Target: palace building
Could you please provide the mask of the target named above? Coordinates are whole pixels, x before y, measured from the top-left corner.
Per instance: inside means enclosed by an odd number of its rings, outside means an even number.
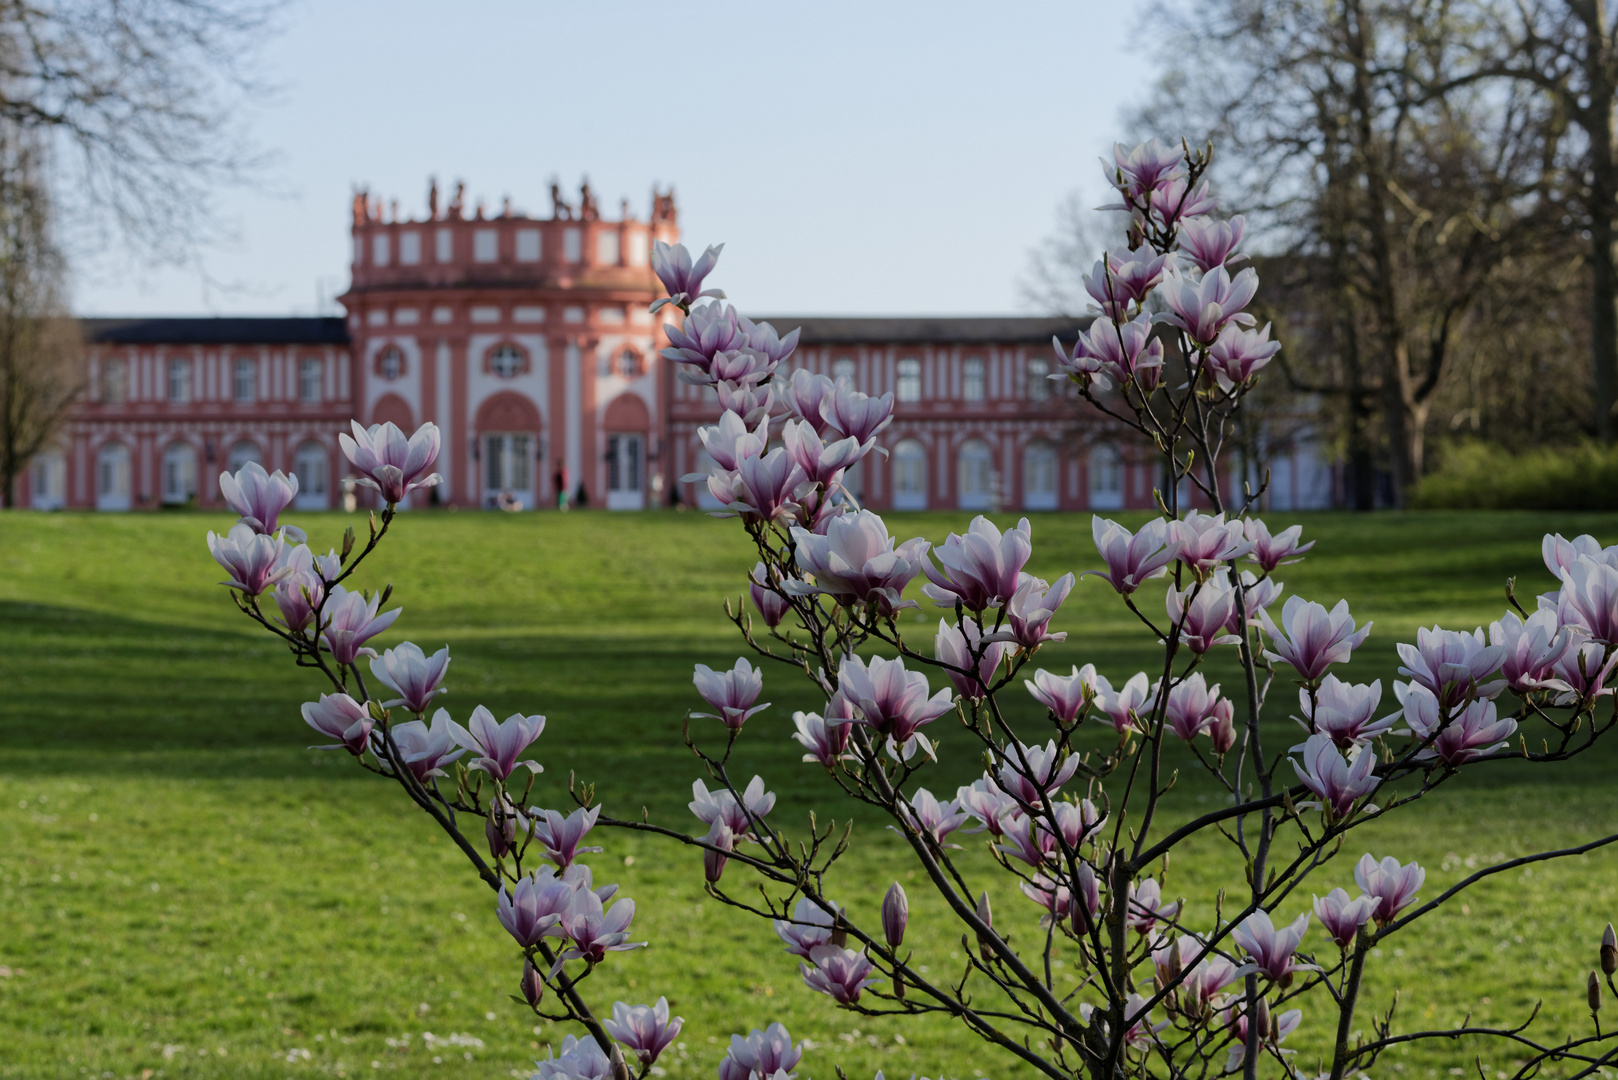
[[[662,323],[681,317],[672,306],[653,317],[647,307],[664,293],[650,266],[650,244],[680,238],[673,194],[655,192],[645,221],[623,204],[617,220],[604,219],[587,184],[573,206],[552,186],[552,216],[465,214],[460,189],[441,211],[435,188],[424,219],[406,219],[362,193],[354,200],[351,285],[339,299],[347,317],[84,319],[87,390],[55,446],[37,457],[22,485],[20,505],[117,511],[177,505],[221,506],[216,475],[251,460],[299,476],[298,509],[336,508],[354,494],[336,438],[352,418],[413,429],[432,420],[442,432],[441,484],[421,506],[555,508],[563,492],[573,504],[622,511],[677,504],[711,507],[706,487],[679,479],[707,468],[696,431],[720,415],[714,392],[677,381],[657,350],[667,345]],[[881,439],[890,456],[868,455],[848,484],[871,509],[1059,510],[1151,508],[1155,473],[1137,444],[1088,419],[1062,383],[1051,381],[1053,333],[1071,343],[1083,320],[1011,317],[865,318],[762,316],[782,333],[801,326],[800,344],[785,366],[851,378],[859,390],[896,396],[895,420]],[[1279,508],[1331,505],[1333,470],[1303,451],[1275,459],[1271,503]]]

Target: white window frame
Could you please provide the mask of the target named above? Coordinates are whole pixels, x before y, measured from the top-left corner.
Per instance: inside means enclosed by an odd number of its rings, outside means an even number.
[[[895,390],[895,400],[899,402],[920,402],[922,395],[921,361],[917,358],[907,357],[898,360]]]

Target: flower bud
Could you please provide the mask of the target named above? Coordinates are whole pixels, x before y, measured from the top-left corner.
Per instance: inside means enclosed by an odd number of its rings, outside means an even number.
[[[885,937],[890,948],[897,949],[903,940],[908,920],[908,899],[901,885],[896,880],[886,894],[882,908],[882,920]]]
[[[613,1080],[631,1080],[631,1074],[621,1047],[614,1042],[609,1060],[612,1070]]]
[[[543,996],[544,990],[544,983],[531,961],[525,957],[522,975],[520,982],[520,990],[523,998],[532,1007],[537,1008]]]
[[[1618,934],[1615,934],[1613,925],[1609,921],[1603,934],[1600,949],[1600,966],[1604,975],[1611,976],[1618,972]]]
[[[981,894],[976,906],[976,914],[983,924],[992,931],[992,913],[989,899],[986,891]],[[986,963],[991,961],[993,954],[989,936],[980,932],[979,939],[980,958]]]
[[[1587,983],[1587,997],[1589,1008],[1592,1014],[1598,1013],[1601,1007],[1602,999],[1600,979],[1595,971],[1590,971]]]
[[[710,884],[718,882],[728,861],[728,853],[734,849],[734,835],[722,818],[713,822],[705,841],[712,847],[704,849],[704,868],[705,880]]]
[[[1209,731],[1212,746],[1215,752],[1222,755],[1231,750],[1236,741],[1236,732],[1233,715],[1221,711]]]
[[[1273,1040],[1271,1010],[1266,997],[1259,997],[1256,1006],[1255,1021],[1261,1040],[1268,1039]]]

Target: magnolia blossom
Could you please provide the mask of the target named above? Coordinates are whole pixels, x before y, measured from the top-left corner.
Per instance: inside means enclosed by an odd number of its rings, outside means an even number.
[[[274,598],[280,613],[279,621],[291,632],[304,636],[311,632],[315,613],[325,596],[325,582],[336,578],[342,570],[335,551],[317,559],[306,545],[283,549],[281,567],[289,572],[274,585]]]
[[[704,822],[710,824],[721,820],[738,836],[750,836],[755,826],[774,807],[776,796],[766,790],[762,777],[756,775],[743,792],[740,803],[728,789],[720,788],[710,792],[700,779],[692,782],[693,800],[689,805],[694,815]]]
[[[932,553],[942,565],[942,570],[936,568],[927,553],[922,553],[922,568],[931,583],[922,589],[939,607],[961,607],[976,612],[1006,603],[1017,590],[1021,572],[1031,553],[1031,528],[1026,518],[1021,519],[1016,527],[1003,533],[982,515],[974,518],[965,534],[950,533],[944,544],[933,548]]]
[[[804,367],[794,371],[781,390],[781,399],[797,418],[809,424],[822,438],[827,434],[828,424],[822,412],[822,403],[834,395],[836,391],[836,385],[832,379],[824,375],[813,373]]]
[[[1193,191],[1185,176],[1175,176],[1168,179],[1148,196],[1150,213],[1159,219],[1165,227],[1176,227],[1181,221],[1210,213],[1217,208],[1217,199],[1211,196],[1209,191],[1210,185],[1206,180]]]
[[[1035,699],[1045,706],[1062,725],[1072,725],[1096,698],[1098,693],[1098,677],[1093,665],[1087,663],[1082,670],[1075,665],[1070,676],[1063,676],[1040,669],[1035,670],[1033,681],[1025,680],[1024,684]]]
[[[1581,553],[1574,563],[1561,571],[1563,605],[1577,616],[1577,624],[1587,630],[1591,638],[1604,644],[1618,644],[1618,568]]]
[[[670,347],[660,351],[661,356],[679,365],[677,377],[683,382],[708,383],[713,381],[710,372],[715,358],[727,352],[747,348],[747,340],[734,307],[716,302],[692,307],[682,326],[665,324]]]
[[[794,1045],[786,1028],[779,1023],[772,1023],[764,1030],[754,1029],[746,1039],[733,1034],[726,1056],[719,1065],[719,1080],[747,1080],[755,1075],[758,1080],[774,1080],[777,1074],[788,1074],[799,1064],[803,1053],[802,1048]]]
[[[805,762],[817,762],[828,769],[835,768],[846,750],[850,739],[851,723],[830,721],[817,713],[794,712],[793,719],[797,731],[791,736],[802,745],[807,752],[801,759]]]
[[[1136,1049],[1151,1047],[1158,1033],[1171,1024],[1170,1019],[1154,1023],[1150,1019],[1150,1012],[1147,1007],[1147,999],[1139,993],[1132,993],[1126,998],[1124,1009],[1126,1028],[1123,1041],[1130,1047]],[[1098,1023],[1103,1036],[1107,1031],[1107,1023],[1104,1017],[1098,1019],[1096,1014],[1103,1011],[1087,1003],[1080,1003],[1079,1008],[1080,1019],[1086,1024]]]
[[[1370,684],[1351,684],[1343,682],[1329,673],[1313,693],[1307,688],[1300,688],[1299,699],[1305,730],[1326,734],[1341,750],[1366,743],[1388,730],[1398,718],[1398,713],[1379,719],[1375,717],[1381,699],[1382,687],[1379,679]]]
[[[480,705],[473,709],[467,728],[448,720],[449,728],[456,742],[479,758],[469,768],[483,771],[503,783],[519,767],[526,767],[536,773],[543,771],[542,766],[533,761],[518,761],[518,756],[534,742],[544,730],[546,719],[543,715],[526,716],[516,713],[498,724],[487,708]]]
[[[1504,648],[1486,645],[1482,628],[1470,632],[1450,631],[1435,627],[1418,629],[1416,646],[1401,642],[1396,647],[1404,665],[1397,670],[1434,693],[1442,705],[1449,706],[1474,697],[1490,698],[1506,688],[1505,680],[1483,681],[1484,677],[1500,668],[1504,655]]]
[[[906,671],[902,657],[889,660],[874,656],[868,664],[856,654],[844,658],[839,671],[839,693],[862,714],[853,722],[870,726],[903,746],[920,728],[947,712],[954,706],[950,690],[942,690],[930,697],[927,677],[924,673]]]
[[[770,574],[763,562],[758,562],[749,577],[749,589],[751,600],[767,627],[772,628],[777,627],[790,609],[789,601],[771,586]]]
[[[279,530],[278,516],[296,497],[299,485],[296,474],[288,476],[278,470],[270,475],[259,463],[250,461],[234,474],[222,472],[219,478],[220,490],[228,506],[240,515],[241,522],[259,534],[272,535]],[[304,538],[301,531],[288,528],[288,538],[301,542]]]
[[[1148,934],[1155,928],[1158,918],[1171,920],[1179,913],[1180,902],[1163,903],[1160,883],[1157,879],[1147,878],[1131,886],[1127,904],[1127,917],[1128,925],[1142,935]]]
[[[830,940],[837,919],[838,905],[829,901],[833,909],[829,912],[806,896],[798,900],[790,919],[773,919],[773,926],[777,934],[786,945],[786,952],[808,959],[812,950]]]
[[[801,328],[796,328],[783,337],[779,335],[773,326],[767,322],[754,323],[744,316],[739,318],[739,323],[745,335],[749,346],[767,357],[772,365],[779,365],[794,351],[801,335]]]
[[[1076,579],[1072,573],[1066,573],[1052,585],[1041,579],[1025,573],[1019,576],[1020,584],[1004,608],[1009,628],[996,633],[997,638],[1007,636],[1023,649],[1032,650],[1044,643],[1066,641],[1066,631],[1053,633],[1048,630],[1050,622],[1071,591]]]
[[[1022,893],[1045,909],[1048,914],[1040,918],[1041,929],[1049,928],[1054,922],[1067,919],[1072,913],[1072,894],[1067,885],[1059,883],[1042,873],[1036,873],[1029,879],[1019,883],[1019,888]]]
[[[802,508],[797,500],[800,487],[808,481],[805,474],[781,446],[766,453],[741,460],[735,472],[710,475],[709,491],[726,504],[728,509],[743,516],[745,520],[769,522],[780,518],[795,519]],[[713,516],[730,516],[720,511]]]
[[[1290,664],[1307,683],[1319,680],[1331,664],[1347,661],[1368,636],[1373,625],[1370,621],[1356,630],[1346,599],[1342,600],[1328,613],[1323,605],[1294,596],[1286,601],[1282,611],[1282,628],[1278,627],[1267,612],[1261,613],[1260,619],[1275,651],[1265,651],[1266,658]]]
[[[857,391],[839,381],[830,395],[821,400],[820,410],[828,432],[840,438],[851,438],[864,447],[892,422],[894,400],[892,392],[877,397]]]
[[[1080,763],[1079,755],[1060,752],[1054,739],[1043,746],[1018,743],[1016,750],[1007,749],[997,777],[1000,788],[1024,806],[1041,807],[1075,774]]]
[[[1240,558],[1252,551],[1254,545],[1244,534],[1244,524],[1240,519],[1226,522],[1224,514],[1207,515],[1193,509],[1185,518],[1169,522],[1168,527],[1178,550],[1178,558],[1202,577],[1221,563]]]
[[[956,803],[978,823],[977,831],[987,830],[992,836],[999,836],[1004,832],[1003,823],[1006,818],[1018,811],[1016,800],[1000,789],[991,776],[986,775],[972,784],[959,787],[956,794]]]
[[[546,936],[561,936],[557,926],[577,890],[576,884],[556,876],[551,867],[543,867],[538,871],[520,877],[510,891],[502,883],[497,898],[497,916],[501,924],[522,947],[530,948]]]
[[[872,604],[883,617],[916,604],[902,599],[903,588],[920,572],[928,543],[919,537],[896,546],[881,518],[871,511],[865,510],[831,521],[822,537],[800,527],[792,528],[798,570],[814,579],[812,584],[787,580],[782,586],[785,591],[800,594],[825,593],[844,605]]]
[[[671,303],[687,308],[696,299],[704,297],[724,298],[724,293],[717,289],[702,290],[703,281],[714,269],[724,245],[709,246],[700,258],[693,262],[689,250],[682,244],[671,245],[664,241],[658,240],[653,242],[651,258],[653,270],[670,293],[670,297],[654,301],[650,310],[654,314],[664,306]]]
[[[948,666],[944,668],[945,674],[963,698],[979,702],[985,697],[999,667],[1012,644],[1004,641],[992,641],[982,645],[982,634],[975,620],[965,619],[957,626],[941,618],[935,640],[935,658]],[[975,661],[972,655],[981,648],[982,656]]]
[[[428,657],[415,643],[405,642],[395,648],[385,650],[382,656],[371,659],[370,670],[379,681],[398,696],[382,703],[384,709],[402,705],[415,714],[423,714],[433,698],[447,691],[440,686],[450,660],[447,646]]]
[[[1265,573],[1271,573],[1279,566],[1299,561],[1304,553],[1313,548],[1315,540],[1300,545],[1302,526],[1294,525],[1272,536],[1267,525],[1261,519],[1254,518],[1244,521],[1244,534],[1253,546],[1247,557],[1260,565]]]
[[[322,734],[340,740],[337,744],[314,747],[310,749],[344,749],[356,756],[363,754],[368,747],[374,722],[365,707],[344,692],[331,695],[322,694],[317,702],[306,702],[301,707],[301,714],[308,725]]]
[[[580,807],[566,816],[556,810],[541,810],[537,812],[534,824],[534,836],[545,847],[545,854],[562,870],[568,869],[581,853],[591,852],[598,853],[604,850],[598,846],[585,847],[580,844],[593,828],[601,811],[601,804],[589,808]]]
[[[631,1006],[621,1001],[613,1003],[611,1019],[605,1021],[603,1026],[617,1040],[632,1051],[643,1065],[651,1066],[661,1053],[679,1034],[683,1026],[683,1017],[670,1018],[670,1010],[666,997],[660,997],[654,1006],[642,1005]]]
[[[1281,344],[1270,340],[1271,324],[1266,324],[1260,331],[1241,327],[1232,322],[1225,325],[1219,332],[1208,353],[1206,369],[1221,389],[1228,393],[1252,379],[1281,350]]]
[[[1234,709],[1233,703],[1219,696],[1220,684],[1207,685],[1203,672],[1197,671],[1170,688],[1166,705],[1165,718],[1169,728],[1178,736],[1188,742],[1222,719],[1233,715]]]
[[[1234,1073],[1242,1069],[1246,1057],[1247,1021],[1239,1003],[1223,1007],[1220,1023],[1231,1032],[1231,1039],[1224,1070],[1227,1074]],[[1302,1013],[1301,1009],[1290,1009],[1273,1017],[1273,1031],[1260,1031],[1259,1036],[1261,1044],[1279,1055],[1291,1055],[1292,1051],[1279,1049],[1280,1044],[1301,1025]]]
[[[351,665],[361,656],[376,658],[375,650],[364,646],[365,642],[388,628],[402,613],[402,607],[377,615],[383,594],[375,592],[368,600],[363,592],[351,592],[341,585],[332,586],[322,614],[325,621],[321,629],[327,645],[338,664]]]
[[[1155,138],[1126,151],[1122,144],[1114,144],[1112,163],[1102,159],[1104,173],[1108,183],[1117,186],[1126,199],[1136,201],[1156,190],[1177,173],[1184,158],[1184,149],[1172,145],[1165,147]],[[1131,209],[1127,205],[1108,209]]]
[[[1126,315],[1129,306],[1142,304],[1149,293],[1163,278],[1166,266],[1172,264],[1173,255],[1159,253],[1145,244],[1138,248],[1119,255],[1108,253],[1096,262],[1091,272],[1082,278],[1085,289],[1108,319],[1118,319]]]
[[[1235,254],[1245,231],[1245,217],[1237,214],[1228,221],[1209,219],[1196,219],[1185,221],[1179,232],[1180,251],[1203,273],[1247,259],[1245,255]]]
[[[1216,645],[1240,643],[1241,637],[1225,632],[1236,611],[1239,595],[1231,585],[1227,573],[1221,571],[1182,591],[1171,584],[1167,590],[1165,604],[1170,623],[1178,629],[1180,639],[1194,654],[1203,655]]]
[[[1366,852],[1356,864],[1355,880],[1364,893],[1376,901],[1372,916],[1379,926],[1389,923],[1405,908],[1418,899],[1416,894],[1425,881],[1425,870],[1413,861],[1401,866],[1396,858],[1388,856],[1378,861]]]
[[[1134,535],[1113,521],[1092,516],[1092,529],[1095,545],[1108,567],[1107,571],[1087,571],[1083,576],[1094,574],[1108,578],[1117,592],[1122,595],[1130,595],[1146,581],[1166,574],[1168,565],[1179,556],[1179,539],[1164,519],[1154,517]]]
[[[804,983],[812,989],[826,994],[839,1004],[850,1004],[858,1001],[863,989],[880,981],[872,976],[873,966],[869,958],[862,952],[827,944],[814,947],[809,956],[815,967],[799,964]]]
[[[1184,330],[1195,342],[1212,344],[1226,325],[1233,323],[1249,327],[1255,320],[1243,310],[1256,294],[1258,283],[1257,273],[1250,268],[1242,271],[1233,279],[1225,267],[1220,267],[1194,282],[1172,268],[1166,272],[1159,292],[1169,310],[1156,319]]]
[[[339,434],[339,441],[344,452],[362,475],[357,483],[378,490],[386,503],[393,506],[417,488],[434,486],[443,481],[441,476],[430,471],[439,453],[440,435],[438,428],[431,422],[424,423],[408,440],[401,430],[390,422],[365,428],[353,420],[353,436]]]
[[[898,882],[894,880],[885,896],[881,911],[885,939],[890,949],[897,949],[902,943],[909,918],[909,905],[905,891]]]
[[[1505,747],[1518,725],[1511,717],[1499,717],[1495,703],[1487,700],[1477,700],[1446,708],[1430,690],[1418,683],[1395,684],[1395,691],[1404,706],[1404,715],[1414,736],[1422,742],[1432,742],[1416,755],[1421,760],[1439,759],[1452,767],[1489,755]],[[1445,711],[1452,711],[1447,722],[1443,722]]]
[[[1339,887],[1331,890],[1324,898],[1316,896],[1313,901],[1313,909],[1327,934],[1340,948],[1348,949],[1361,926],[1370,919],[1378,904],[1377,898],[1364,895],[1351,899],[1345,890]]]
[[[580,1039],[572,1034],[563,1036],[560,1053],[552,1058],[547,1050],[547,1059],[536,1062],[537,1070],[530,1080],[614,1080],[615,1070],[612,1063],[593,1038]]]
[[[1248,955],[1248,961],[1235,971],[1237,976],[1253,973],[1261,974],[1279,983],[1287,983],[1295,970],[1320,970],[1316,965],[1298,964],[1293,956],[1301,941],[1311,919],[1308,913],[1303,914],[1286,927],[1275,928],[1268,912],[1257,910],[1232,931],[1232,938]]]
[[[1231,619],[1226,623],[1226,631],[1240,638],[1243,630],[1259,626],[1259,616],[1278,600],[1285,587],[1274,578],[1266,577],[1261,579],[1248,570],[1243,570],[1241,574],[1238,601],[1233,607]]]
[[[1560,579],[1564,571],[1572,568],[1580,556],[1586,556],[1597,562],[1618,567],[1618,546],[1604,548],[1595,537],[1587,534],[1581,535],[1570,541],[1557,534],[1547,534],[1542,540],[1542,555],[1545,565],[1552,575]]]
[[[1556,698],[1556,704],[1564,706],[1612,695],[1613,690],[1605,685],[1618,661],[1618,650],[1614,650],[1612,657],[1602,661],[1608,647],[1593,641],[1569,650],[1557,663],[1553,669],[1555,679],[1549,684],[1564,691]]]
[[[1289,759],[1301,782],[1321,800],[1318,804],[1330,818],[1339,818],[1349,814],[1357,800],[1372,793],[1380,783],[1375,774],[1376,756],[1369,748],[1362,748],[1348,761],[1328,734],[1318,733],[1313,735],[1301,746],[1292,749],[1302,751],[1303,765]]]
[[[1077,377],[1082,384],[1093,380],[1100,389],[1110,389],[1113,382],[1127,383],[1132,379],[1142,390],[1153,390],[1160,380],[1164,357],[1163,341],[1153,333],[1150,319],[1145,316],[1126,321],[1104,317],[1095,320],[1088,329],[1078,335],[1070,357],[1061,347],[1059,340],[1053,337],[1060,367],[1065,374]]]
[[[1501,650],[1501,672],[1509,689],[1522,696],[1548,687],[1555,679],[1555,667],[1572,651],[1576,651],[1580,640],[1575,628],[1560,625],[1554,609],[1540,608],[1525,620],[1508,611],[1501,620],[1490,624],[1489,637],[1491,645]]]
[[[970,818],[970,813],[962,810],[956,800],[941,802],[927,788],[918,788],[908,801],[898,804],[898,812],[904,823],[919,834],[929,835],[938,846],[945,846],[945,841],[949,834],[963,826]]]
[[[1151,684],[1146,672],[1138,672],[1115,691],[1108,680],[1099,674],[1095,676],[1096,695],[1095,700],[1097,709],[1108,718],[1117,732],[1123,734],[1140,726],[1138,710],[1154,696]]]
[[[800,421],[787,421],[782,430],[782,441],[789,455],[811,482],[826,486],[836,483],[845,469],[859,460],[863,453],[862,445],[851,437],[831,442],[824,442],[811,425]]]
[[[391,725],[389,730],[400,757],[400,761],[422,784],[431,778],[446,776],[444,766],[456,761],[466,752],[464,748],[457,748],[449,712],[439,708],[433,716],[431,726],[416,720]],[[376,738],[373,732],[373,751]]]
[[[738,658],[732,669],[717,672],[703,664],[696,664],[693,682],[704,699],[716,712],[712,713],[692,713],[692,717],[718,718],[730,729],[739,730],[748,718],[768,707],[769,703],[754,705],[762,690],[762,671],[754,668],[746,658]]]
[[[280,536],[261,535],[246,523],[237,522],[224,537],[210,531],[206,536],[211,555],[230,574],[230,580],[220,583],[239,590],[249,597],[258,596],[266,589],[293,574],[295,568],[285,559],[285,545]]]
[[[558,925],[573,946],[559,954],[551,973],[552,977],[568,959],[582,959],[592,963],[600,963],[608,951],[624,951],[645,946],[647,942],[629,943],[629,928],[635,912],[635,902],[631,899],[619,899],[609,910],[604,908],[601,898],[590,889],[578,889],[573,893]]]
[[[735,848],[735,836],[724,820],[718,819],[713,822],[703,844],[704,852],[704,870],[705,880],[710,883],[716,883],[721,879],[723,871],[728,862],[730,854]]]
[[[697,434],[704,450],[717,468],[728,471],[735,471],[742,460],[762,454],[768,442],[768,418],[762,418],[753,429],[736,412],[725,411],[716,424],[697,428]],[[690,480],[706,479],[706,474],[696,473],[683,478]]]
[[[1216,953],[1195,935],[1183,935],[1175,939],[1161,938],[1151,954],[1158,978],[1165,986],[1177,984],[1181,1007],[1195,1014],[1217,994],[1236,980],[1237,965],[1227,958]]]

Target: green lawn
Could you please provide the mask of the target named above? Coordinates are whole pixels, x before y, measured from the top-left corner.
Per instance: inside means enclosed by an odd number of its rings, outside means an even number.
[[[296,707],[318,688],[230,606],[202,537],[228,518],[185,514],[107,516],[0,514],[0,1077],[244,1077],[400,1073],[457,1077],[524,1076],[562,1032],[533,1024],[513,1002],[516,951],[494,918],[492,899],[418,811],[343,755],[312,752]],[[695,705],[691,664],[727,665],[739,652],[719,606],[752,564],[738,526],[694,514],[444,515],[404,515],[366,582],[394,581],[405,614],[385,640],[452,647],[448,707],[462,721],[473,705],[548,715],[538,798],[563,806],[569,770],[595,783],[609,811],[695,825],[684,805],[697,769],[679,740],[680,715]],[[668,997],[687,1028],[663,1063],[670,1077],[710,1077],[730,1033],[777,1018],[812,1043],[801,1074],[825,1078],[841,1063],[851,1075],[1003,1077],[1019,1071],[940,1024],[877,1022],[839,1012],[805,988],[771,931],[705,899],[697,860],[658,841],[606,834],[596,878],[621,881],[652,948],[615,956],[588,985],[594,1003]],[[1372,1003],[1400,994],[1398,1025],[1446,1026],[1462,1018],[1506,1021],[1543,998],[1542,1031],[1586,1030],[1583,985],[1602,925],[1618,913],[1618,861],[1604,853],[1509,874],[1379,953],[1371,969]],[[1344,595],[1377,629],[1348,670],[1358,680],[1393,677],[1396,642],[1425,622],[1467,628],[1500,615],[1505,578],[1519,574],[1524,600],[1552,585],[1537,552],[1546,529],[1618,538],[1618,515],[1434,514],[1299,517],[1319,546],[1303,564],[1282,569],[1289,590],[1331,604]],[[1428,866],[1428,896],[1487,860],[1618,831],[1610,751],[1555,771],[1502,762],[1416,810],[1365,829],[1359,844]],[[738,756],[781,796],[773,820],[800,828],[810,808],[841,817],[831,784],[788,737],[792,709],[816,706],[806,687],[767,671],[769,711],[750,722]],[[1040,659],[1047,668],[1091,661],[1116,681],[1148,662],[1152,649],[1104,585],[1087,578],[1057,621],[1071,636]],[[878,822],[856,813],[855,843],[838,885],[857,915],[871,916],[891,878],[910,876],[906,854]],[[1034,570],[1046,576],[1097,566],[1087,516],[1037,516]],[[1169,886],[1206,919],[1219,885],[1240,883],[1240,867],[1210,844],[1176,857]],[[960,940],[915,887],[911,937],[934,971],[954,970]],[[1373,1076],[1440,1076],[1470,1065],[1476,1048],[1446,1044],[1383,1059]],[[932,790],[951,791],[975,769],[962,738],[945,736]],[[941,541],[966,515],[894,515],[892,531]],[[997,893],[997,923],[1032,941],[1036,910],[1026,900]],[[1192,813],[1211,791],[1186,772],[1167,809],[1171,821]],[[345,522],[337,514],[295,517],[320,543],[335,543]],[[1292,1040],[1310,1062],[1328,1037],[1319,1010]],[[1317,891],[1352,882],[1347,862],[1327,870]],[[928,641],[937,618],[930,607],[908,624]],[[1013,695],[1020,722],[1038,722],[1031,701]],[[987,859],[969,855],[970,869],[990,885]],[[1491,1077],[1510,1060],[1483,1060]]]

